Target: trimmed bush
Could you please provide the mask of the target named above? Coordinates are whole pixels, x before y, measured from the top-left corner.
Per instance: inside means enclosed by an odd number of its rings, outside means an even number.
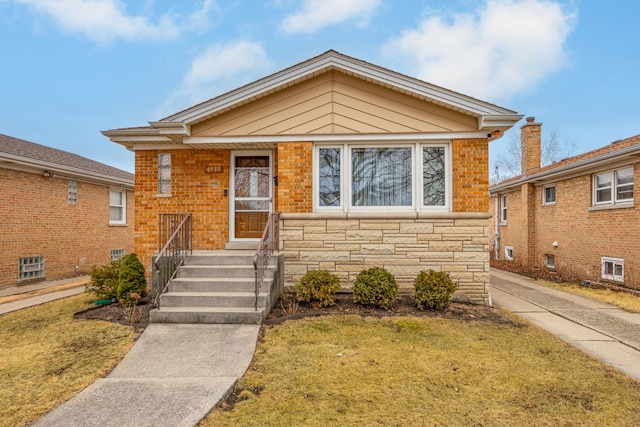
[[[111,261],[110,263],[100,266],[95,265],[91,267],[90,274],[91,279],[85,288],[87,292],[95,295],[97,299],[106,300],[116,298],[119,280],[119,272],[121,261]]]
[[[335,294],[340,289],[339,278],[335,275],[326,270],[310,270],[299,281],[295,288],[296,294],[296,300],[299,302],[317,302],[322,307],[326,307],[335,305]]]
[[[117,292],[117,300],[124,304],[129,304],[137,301],[146,295],[146,286],[145,271],[144,267],[137,257],[135,253],[130,253],[122,259],[122,263],[120,267],[119,276],[119,282]]]
[[[361,271],[358,275],[353,285],[354,302],[365,305],[370,305],[386,309],[390,309],[395,302],[397,295],[398,288],[394,276],[385,269],[380,267],[374,267],[369,269]]]
[[[437,272],[433,270],[421,271],[414,281],[414,300],[420,310],[427,308],[438,310],[444,310],[450,305],[452,295],[458,287],[458,284],[452,280],[448,273],[444,272]]]

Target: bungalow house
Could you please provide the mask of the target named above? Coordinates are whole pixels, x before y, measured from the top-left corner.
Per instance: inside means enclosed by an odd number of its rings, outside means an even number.
[[[326,269],[340,276],[342,288],[349,288],[360,270],[382,265],[395,275],[401,286],[410,286],[421,269],[447,270],[460,285],[458,294],[477,304],[489,304],[489,267],[488,144],[523,117],[515,112],[330,50],[323,54],[145,126],[104,131],[106,136],[136,153],[136,227],[135,250],[147,268],[161,247],[159,217],[169,213],[192,213],[193,250],[214,250],[250,248],[255,251],[270,213],[279,212],[279,248],[284,260],[284,284],[292,286],[310,269]]]
[[[69,277],[87,273],[92,265],[102,265],[133,251],[133,227],[134,207],[133,200],[134,178],[132,174],[80,156],[5,135],[0,134],[0,195],[2,210],[0,225],[0,287],[20,285],[42,280]]]
[[[521,128],[522,160],[522,175],[491,186],[490,192],[493,216],[490,243],[496,259],[508,260],[533,268],[545,268],[590,281],[604,281],[640,290],[640,207],[635,205],[634,186],[640,179],[640,135],[614,142],[601,148],[560,161],[540,168],[540,125],[531,116]]]

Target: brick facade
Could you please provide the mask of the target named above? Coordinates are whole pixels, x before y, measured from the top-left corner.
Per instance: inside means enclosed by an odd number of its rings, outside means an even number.
[[[489,187],[488,174],[488,140],[484,138],[480,139],[454,139],[452,145],[453,181],[453,212],[488,212],[488,200],[487,196]]]
[[[294,143],[282,143],[278,144],[277,155],[277,160],[279,183],[277,191],[278,197],[277,202],[277,210],[284,212],[297,213],[312,211],[312,168],[313,144],[310,142],[298,142]]]
[[[9,286],[31,282],[19,280],[19,260],[26,257],[45,256],[45,279],[57,279],[87,273],[92,265],[101,265],[110,262],[111,250],[123,249],[125,253],[133,252],[134,218],[134,207],[133,192],[127,191],[126,215],[127,225],[109,226],[109,186],[77,181],[77,204],[68,204],[69,179],[56,176],[46,177],[40,174],[0,168],[0,190],[3,208],[3,218],[0,222],[0,233],[2,240],[0,247],[0,286]]]
[[[629,167],[634,167],[634,193],[637,197],[640,180],[640,164],[637,160],[637,154],[640,150],[640,136],[629,138],[606,146],[544,167],[536,166],[534,162],[539,161],[540,131],[541,124],[531,119],[522,128],[523,165],[526,164],[527,174],[498,184],[491,189],[492,196],[490,206],[492,216],[490,228],[490,244],[492,255],[500,259],[505,259],[505,246],[513,246],[513,262],[535,268],[545,268],[547,256],[552,256],[555,263],[555,270],[562,274],[574,276],[582,280],[603,281],[601,270],[602,257],[624,259],[624,286],[640,289],[640,206],[633,202],[628,203],[593,206],[593,175]],[[544,187],[555,186],[555,204],[543,204]],[[507,197],[507,220],[504,224],[500,222],[500,208],[503,196]],[[533,156],[528,160],[523,156]]]

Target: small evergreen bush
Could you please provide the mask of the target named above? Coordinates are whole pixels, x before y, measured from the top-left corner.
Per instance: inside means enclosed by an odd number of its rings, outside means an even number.
[[[296,294],[296,300],[299,302],[318,302],[321,307],[326,307],[335,305],[335,294],[340,289],[339,278],[335,275],[326,270],[310,270],[299,281],[295,288]]]
[[[366,305],[370,305],[386,309],[390,309],[396,300],[398,288],[394,276],[385,269],[381,267],[374,267],[369,269],[361,271],[358,275],[353,285],[353,290],[354,302]]]
[[[438,310],[444,310],[450,305],[452,295],[458,287],[458,284],[452,280],[448,273],[444,272],[437,272],[433,270],[421,271],[414,281],[414,300],[420,310],[427,308]]]
[[[144,267],[137,257],[135,253],[130,253],[122,259],[122,263],[120,267],[119,276],[119,282],[117,290],[117,299],[123,304],[128,304],[138,300],[146,295],[146,284],[145,271]]]
[[[119,272],[121,261],[117,260],[101,266],[95,265],[91,267],[90,274],[91,279],[85,288],[87,292],[95,295],[97,299],[104,300],[116,298],[117,294],[119,279]]]

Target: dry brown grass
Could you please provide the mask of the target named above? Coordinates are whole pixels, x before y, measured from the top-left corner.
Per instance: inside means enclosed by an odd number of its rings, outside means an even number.
[[[509,322],[469,321],[411,317],[382,318],[351,316],[328,316],[287,322],[267,328],[249,370],[240,382],[231,404],[214,411],[203,421],[202,426],[324,426],[328,425],[381,426],[466,425],[499,426],[533,425],[542,426],[635,426],[640,425],[640,384],[543,331],[511,317]]]
[[[640,297],[630,293],[602,288],[594,288],[577,284],[576,283],[562,282],[561,283],[543,280],[538,280],[535,282],[551,288],[553,288],[594,299],[620,307],[629,312],[640,313]]]
[[[84,294],[6,314],[0,316],[0,426],[22,426],[30,423],[81,391],[97,379],[109,373],[133,345],[136,335],[131,327],[101,321],[73,320],[73,313],[87,306],[94,299]]]

